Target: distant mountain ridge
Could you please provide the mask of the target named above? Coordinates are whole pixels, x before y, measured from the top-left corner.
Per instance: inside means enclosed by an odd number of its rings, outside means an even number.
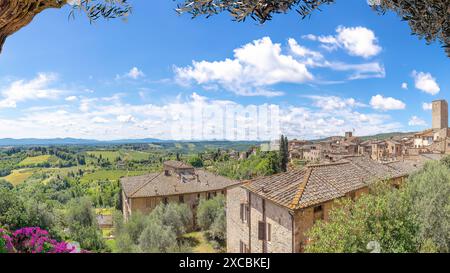
[[[28,138],[19,139],[9,138],[0,139],[0,146],[9,146],[32,145],[90,145],[113,144],[124,144],[149,143],[153,143],[172,142],[169,140],[164,140],[152,138],[136,139],[130,139],[108,140],[101,140],[89,139],[67,138],[54,138],[50,139]]]
[[[154,138],[130,139],[106,140],[85,139],[75,138],[49,138],[45,139],[33,138],[23,138],[19,139],[13,138],[4,138],[0,140],[0,146],[18,146],[41,145],[93,145],[128,144],[164,143],[173,143],[177,142],[181,143],[212,142],[240,142],[245,143],[245,142],[257,144],[268,141],[239,141],[217,140],[165,140]],[[384,133],[368,136],[360,136],[360,139],[364,140],[375,139],[387,139],[396,136],[405,136],[414,134],[416,132],[393,132],[389,133]],[[332,137],[327,137],[327,138],[312,140],[313,141],[320,141],[329,139]]]

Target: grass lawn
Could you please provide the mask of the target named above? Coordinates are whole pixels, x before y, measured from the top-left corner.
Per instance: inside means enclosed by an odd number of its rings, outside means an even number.
[[[38,164],[40,164],[48,162],[51,158],[53,156],[49,155],[39,155],[41,156],[28,157],[21,161],[18,165],[19,166],[30,166]]]
[[[205,237],[204,238],[203,232],[192,232],[184,235],[183,237],[189,240],[192,244],[192,251],[195,253],[218,253],[218,252]]]
[[[9,182],[15,186],[23,182],[35,173],[34,172],[32,169],[21,169],[17,170],[13,170],[11,174],[2,178]]]
[[[148,171],[137,171],[117,170],[98,170],[92,173],[85,173],[81,179],[80,181],[85,183],[91,181],[101,180],[105,180],[107,179],[111,181],[115,180],[119,180],[121,177],[142,175],[143,174],[148,173]]]
[[[124,159],[127,160],[141,161],[148,160],[150,154],[146,152],[136,151],[124,151],[125,155],[126,154]]]

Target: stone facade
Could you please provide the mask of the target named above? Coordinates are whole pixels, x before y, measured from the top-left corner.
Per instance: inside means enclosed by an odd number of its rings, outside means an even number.
[[[195,219],[196,209],[199,203],[200,199],[209,199],[221,194],[226,195],[226,188],[237,186],[241,184],[241,182],[229,179],[206,171],[201,169],[196,169],[185,163],[177,161],[169,161],[164,163],[164,168],[162,172],[158,173],[152,173],[140,176],[121,178],[121,184],[122,210],[125,220],[129,219],[130,215],[138,211],[145,214],[149,213],[157,206],[162,203],[166,204],[171,203],[184,203],[190,208],[193,214],[192,228],[196,226]]]
[[[447,101],[443,100],[437,100],[432,102],[432,128],[435,129],[440,129],[447,128],[448,126],[448,106]]]
[[[414,163],[395,162],[387,164],[383,164],[357,157],[353,157],[349,163],[335,163],[312,165],[303,170],[299,170],[280,174],[265,178],[259,178],[227,191],[227,251],[231,253],[296,253],[303,252],[308,240],[307,233],[317,220],[329,221],[329,212],[336,204],[336,200],[345,197],[354,200],[369,192],[368,184],[390,177],[389,182],[396,187],[402,183],[408,174],[417,170],[418,166]],[[373,182],[360,183],[364,180]],[[332,188],[327,186],[333,184]],[[332,193],[333,190],[338,192]]]
[[[227,199],[227,253],[288,253],[292,252],[293,242],[292,243],[293,236],[292,229],[293,215],[283,207],[261,197],[241,187],[238,187],[228,190]],[[261,233],[261,225],[265,227],[262,235]]]

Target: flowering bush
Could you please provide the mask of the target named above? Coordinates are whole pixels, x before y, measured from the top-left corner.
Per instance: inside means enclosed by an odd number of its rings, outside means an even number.
[[[48,232],[37,227],[26,227],[15,231],[12,234],[3,229],[0,229],[0,253],[72,253],[77,252],[76,247],[66,242],[59,242],[50,238]]]

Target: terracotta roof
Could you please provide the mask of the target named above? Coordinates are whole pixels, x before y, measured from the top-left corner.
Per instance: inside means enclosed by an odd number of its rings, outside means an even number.
[[[169,160],[164,162],[164,165],[175,168],[180,169],[192,169],[193,167],[192,165],[185,163],[181,161]]]
[[[241,183],[238,181],[229,179],[200,169],[196,169],[194,174],[182,175],[165,175],[164,172],[156,173],[152,173],[140,176],[128,177],[121,178],[121,186],[126,196],[130,198],[160,196],[165,196],[201,192],[222,190],[230,186]]]
[[[407,160],[408,161],[397,161],[384,164],[396,170],[401,173],[408,175],[417,171],[424,165],[424,162],[419,162]]]
[[[432,129],[429,129],[422,131],[415,134],[415,136],[433,136],[434,134],[434,130]]]
[[[344,196],[348,193],[364,187],[376,181],[404,176],[409,172],[402,170],[373,161],[365,157],[355,156],[351,156],[344,159],[339,162],[325,164],[309,165],[301,169],[266,177],[258,178],[248,182],[243,187],[275,203],[293,210],[303,208]]]

